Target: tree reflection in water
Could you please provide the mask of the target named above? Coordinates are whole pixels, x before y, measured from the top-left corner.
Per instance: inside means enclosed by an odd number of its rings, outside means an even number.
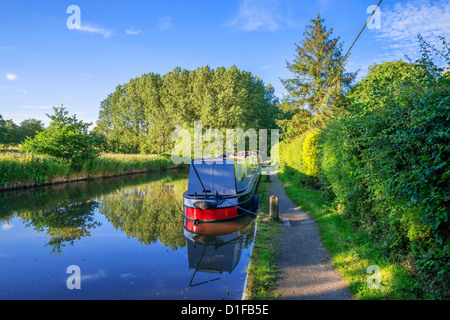
[[[250,216],[224,223],[190,225],[184,224],[183,207],[183,195],[188,183],[188,170],[180,170],[157,174],[140,175],[89,181],[5,192],[0,194],[0,216],[1,296],[8,299],[186,299],[237,299],[241,297],[246,274],[246,269],[255,230],[255,223]],[[65,282],[61,280],[70,264],[81,267],[83,277],[82,290],[78,291],[68,290]],[[221,277],[220,281],[210,281]]]
[[[182,235],[183,221],[183,200],[182,195],[187,187],[187,179],[176,180],[168,178],[135,187],[122,190],[100,197],[101,205],[98,212],[103,213],[116,229],[121,229],[128,236],[137,238],[141,244],[150,244],[158,241],[164,245],[169,247],[173,250],[184,247],[187,244]]]
[[[111,222],[114,228],[122,230],[128,236],[138,238],[141,244],[151,244],[158,240],[164,245],[174,249],[183,247],[187,244],[182,234],[183,222],[183,214],[182,195],[187,186],[187,170],[176,170],[169,172],[138,175],[131,177],[112,178],[28,189],[3,192],[0,198],[0,223],[7,224],[16,216],[22,219],[26,225],[40,232],[45,232],[50,239],[46,245],[51,247],[51,253],[62,254],[64,248],[67,244],[74,245],[74,241],[91,235],[91,231],[101,225],[96,214],[101,213]]]
[[[93,215],[94,210],[100,205],[95,201],[75,201],[67,204],[58,205],[53,209],[44,211],[36,212],[25,220],[27,226],[31,226],[37,231],[43,232],[46,228],[46,234],[50,239],[47,245],[52,247],[51,253],[62,254],[62,248],[66,246],[66,242],[73,246],[74,240],[78,240],[83,237],[90,236],[90,230],[102,224],[94,220]]]

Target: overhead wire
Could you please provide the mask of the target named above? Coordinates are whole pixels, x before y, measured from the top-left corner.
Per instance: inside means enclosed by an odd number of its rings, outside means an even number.
[[[367,20],[363,27],[355,39],[350,47],[347,51],[347,52],[344,56],[343,60],[345,60],[348,56],[349,53],[360,36],[366,27],[368,23],[379,7],[382,1],[383,0],[380,0],[376,7],[373,11],[369,18]]]
[[[347,59],[350,52],[353,47],[357,41],[369,22],[379,7],[382,2],[382,0],[380,0],[375,8],[367,20],[355,39],[349,48],[346,53],[338,64],[336,68],[336,69],[340,68],[344,61]],[[325,84],[325,88],[328,88],[330,85],[330,78],[331,80],[332,76],[329,76]],[[339,76],[335,75],[335,76],[332,77],[335,79]]]

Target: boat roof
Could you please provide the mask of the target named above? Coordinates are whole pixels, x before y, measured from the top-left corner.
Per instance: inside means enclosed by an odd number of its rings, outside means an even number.
[[[240,166],[239,164],[245,164],[246,160],[250,160],[257,155],[248,153],[236,154],[230,156],[224,155],[217,157],[209,157],[194,159],[191,162],[187,195],[191,196],[208,194],[213,195],[218,194],[228,196],[232,196],[236,195],[238,191],[244,189],[249,181],[249,179],[253,174],[250,172],[246,172],[248,168]],[[245,160],[243,162],[235,160]],[[236,175],[239,176],[237,181]],[[236,163],[238,166],[235,168]]]
[[[221,162],[213,160],[219,160],[216,158],[201,158],[203,159],[192,160],[190,168],[188,189],[187,194],[192,196],[196,194],[201,195],[210,194],[214,195],[218,193],[222,195],[236,195],[236,189],[234,167],[234,163],[229,163],[221,158]]]

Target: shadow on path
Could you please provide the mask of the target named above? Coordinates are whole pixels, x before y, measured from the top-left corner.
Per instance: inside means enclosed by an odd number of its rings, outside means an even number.
[[[337,270],[333,266],[332,259],[322,244],[315,219],[307,213],[298,208],[286,194],[282,184],[277,175],[271,175],[271,182],[267,184],[268,196],[274,195],[279,198],[279,217],[285,222],[282,227],[281,242],[279,253],[279,276],[275,292],[284,300],[292,299],[297,300],[347,300],[353,298],[344,281]]]

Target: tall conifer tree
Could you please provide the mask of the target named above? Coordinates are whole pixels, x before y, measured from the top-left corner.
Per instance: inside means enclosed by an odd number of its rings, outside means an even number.
[[[333,29],[328,30],[324,25],[324,21],[318,13],[316,19],[311,20],[312,24],[306,27],[306,31],[303,33],[304,38],[300,44],[296,46],[296,54],[293,63],[286,62],[288,68],[295,76],[291,79],[281,80],[288,92],[288,95],[283,102],[282,107],[284,111],[290,113],[291,120],[298,123],[298,126],[304,126],[307,118],[311,119],[315,122],[329,116],[332,112],[336,110],[334,107],[337,101],[348,88],[356,76],[356,73],[344,73],[345,60],[342,54],[342,45],[339,41],[339,38],[332,38],[332,33]],[[283,126],[290,128],[286,122]],[[300,134],[302,129],[296,128]]]

